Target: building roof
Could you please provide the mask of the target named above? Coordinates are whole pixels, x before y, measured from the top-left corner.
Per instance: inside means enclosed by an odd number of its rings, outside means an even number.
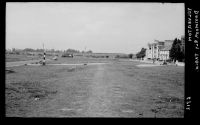
[[[165,42],[173,42],[175,40],[165,40]]]
[[[161,41],[156,40],[156,41],[152,43],[148,43],[148,46],[154,45],[163,46],[165,44],[163,43],[165,42]]]
[[[171,49],[172,45],[173,44],[169,45],[163,46],[165,47],[160,50],[163,51],[161,50],[165,51],[169,51]]]
[[[150,47],[152,45],[157,45],[159,49],[159,50],[163,51],[161,50],[165,51],[169,51],[171,49],[173,42],[173,40],[163,40],[165,41],[154,40],[154,42],[152,43],[148,43],[148,47]]]
[[[164,47],[165,46],[158,46],[159,50],[162,50]]]

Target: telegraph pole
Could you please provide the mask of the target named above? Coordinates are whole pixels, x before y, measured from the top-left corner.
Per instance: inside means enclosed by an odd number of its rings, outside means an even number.
[[[45,59],[45,55],[46,55],[44,47],[44,42],[43,44],[43,55],[44,53],[43,58],[43,65],[45,65],[46,64]]]

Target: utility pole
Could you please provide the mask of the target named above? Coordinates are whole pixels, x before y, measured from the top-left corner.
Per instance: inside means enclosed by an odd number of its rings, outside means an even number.
[[[43,54],[44,52],[43,59],[43,65],[45,65],[46,64],[45,59],[45,55],[46,55],[44,47],[44,42],[43,44]]]

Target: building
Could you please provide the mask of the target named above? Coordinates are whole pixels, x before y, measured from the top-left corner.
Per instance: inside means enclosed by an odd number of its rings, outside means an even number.
[[[161,52],[159,52],[162,47],[164,46],[164,42],[162,41],[155,40],[154,43],[148,44],[148,47],[146,51],[146,58],[149,59],[159,59],[160,58],[160,54],[159,53]]]
[[[148,46],[146,52],[146,59],[152,59],[161,60],[165,60],[169,59],[169,52],[171,48],[173,41],[174,40],[167,40],[163,41],[155,40],[154,43],[148,44]]]
[[[171,48],[172,48],[172,45],[174,40],[168,40],[162,41],[156,40],[152,43],[149,43],[146,50],[146,55],[145,59],[153,59],[160,60],[164,61],[162,60],[166,60],[170,59],[170,56],[169,56]],[[185,55],[185,37],[183,36],[181,36],[181,50]]]
[[[160,53],[160,57],[159,60],[163,60],[161,61],[166,60],[170,59],[170,55],[169,57],[170,52],[173,42],[174,41],[167,40],[169,41],[165,41],[165,43],[162,49],[161,48],[159,55]]]

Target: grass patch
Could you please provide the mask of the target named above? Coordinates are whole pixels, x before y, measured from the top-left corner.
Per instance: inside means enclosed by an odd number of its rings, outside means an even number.
[[[7,84],[6,85],[5,93],[6,95],[6,114],[9,116],[21,116],[25,115],[31,111],[34,108],[35,104],[36,103],[45,99],[51,99],[51,96],[53,96],[57,94],[57,90],[53,90],[52,88],[48,88],[47,86],[42,86],[42,83],[36,81],[34,82],[26,81],[22,81],[20,82],[15,82]]]

